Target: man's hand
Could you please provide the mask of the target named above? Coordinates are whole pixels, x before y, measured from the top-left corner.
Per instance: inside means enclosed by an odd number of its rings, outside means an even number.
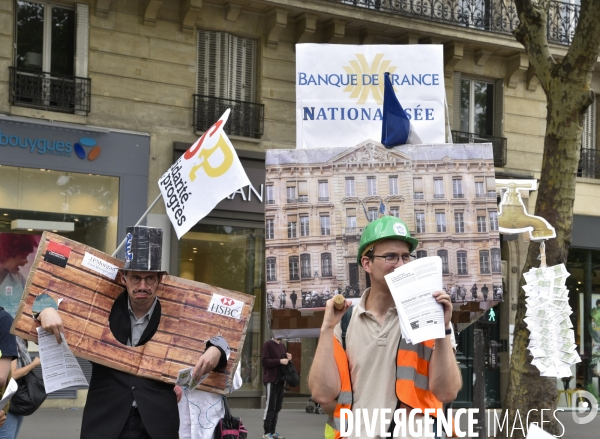
[[[432,294],[438,303],[442,304],[444,308],[444,318],[445,328],[448,329],[451,321],[453,309],[451,299],[449,294],[443,291],[436,291]]]
[[[42,328],[49,332],[54,334],[58,343],[61,344],[61,338],[59,334],[64,333],[63,322],[61,317],[57,310],[53,308],[49,307],[41,311],[38,317],[38,319],[41,323]]]
[[[203,354],[198,361],[195,366],[193,370],[193,377],[198,381],[202,376],[211,371],[218,365],[221,357],[221,352],[218,348],[214,346],[210,346]]]
[[[4,411],[5,410],[0,410],[0,426],[1,428],[4,424],[6,420],[6,415]]]
[[[340,310],[335,308],[333,299],[329,299],[326,303],[325,312],[323,321],[321,329],[328,329],[332,330],[341,320],[344,314],[353,302],[346,300],[342,309]]]
[[[175,386],[174,387],[174,391],[176,395],[177,402],[180,402],[182,395],[183,392],[181,387],[177,385]]]

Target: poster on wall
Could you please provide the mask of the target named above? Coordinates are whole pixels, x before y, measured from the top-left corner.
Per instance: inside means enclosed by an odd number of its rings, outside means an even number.
[[[271,309],[274,333],[284,329],[287,336],[297,336],[290,326],[297,325],[299,330],[320,326],[318,314],[328,299],[339,293],[350,299],[358,299],[371,282],[356,259],[360,237],[367,224],[382,215],[392,215],[402,219],[419,244],[412,257],[438,256],[442,259],[444,288],[451,295],[455,309],[454,322],[464,327],[503,299],[499,234],[492,148],[490,144],[463,144],[405,145],[389,149],[374,141],[368,140],[349,148],[269,150],[266,157],[266,278],[267,304]]]
[[[0,305],[14,318],[17,312],[25,287],[27,278],[32,265],[41,236],[37,235],[10,233],[0,233]]]
[[[590,332],[592,340],[592,358],[590,366],[592,367],[592,373],[596,376],[600,376],[600,294],[592,294],[592,309],[590,313]]]
[[[384,73],[388,72],[397,97],[421,140],[426,144],[445,143],[445,96],[442,45],[350,45],[328,44],[297,44],[296,49],[296,106],[297,148],[324,148],[332,146],[352,147],[365,139],[381,139],[382,110],[384,86]]]

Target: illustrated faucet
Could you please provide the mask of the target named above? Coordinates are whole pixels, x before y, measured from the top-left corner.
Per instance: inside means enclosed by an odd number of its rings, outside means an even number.
[[[556,237],[555,229],[543,217],[534,216],[527,213],[519,191],[525,189],[534,191],[537,187],[536,181],[531,181],[524,184],[518,184],[510,180],[496,180],[496,187],[509,189],[505,193],[499,207],[498,223],[500,232],[509,233],[516,233],[528,231],[532,240],[543,240]]]

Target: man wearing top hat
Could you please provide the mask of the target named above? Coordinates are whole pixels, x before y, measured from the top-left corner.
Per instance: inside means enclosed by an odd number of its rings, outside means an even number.
[[[178,439],[179,419],[176,394],[172,384],[139,377],[93,362],[92,376],[82,420],[81,439]],[[164,273],[161,269],[162,229],[143,227],[128,227],[126,242],[126,265],[119,273],[120,282],[125,285],[125,290],[115,301],[109,317],[109,327],[114,337],[120,342],[128,346],[140,346],[149,341],[157,330],[161,315],[161,305],[156,293]],[[198,378],[210,371],[226,366],[229,349],[228,344],[220,335],[210,339],[206,344],[206,350],[195,365],[193,373]],[[37,317],[45,330],[54,333],[59,343],[63,325],[59,312],[52,308],[44,308]]]

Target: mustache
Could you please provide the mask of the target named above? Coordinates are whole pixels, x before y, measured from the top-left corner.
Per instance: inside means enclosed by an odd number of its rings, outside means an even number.
[[[144,293],[150,295],[150,291],[146,289],[137,289],[133,290],[134,295],[136,293]]]

